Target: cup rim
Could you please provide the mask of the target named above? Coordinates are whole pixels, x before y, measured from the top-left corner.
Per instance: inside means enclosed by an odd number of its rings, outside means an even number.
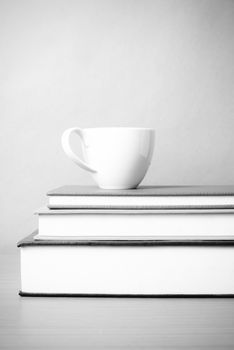
[[[83,130],[117,130],[115,129],[120,130],[136,130],[155,131],[155,129],[154,128],[138,127],[88,127],[86,128],[80,128]]]

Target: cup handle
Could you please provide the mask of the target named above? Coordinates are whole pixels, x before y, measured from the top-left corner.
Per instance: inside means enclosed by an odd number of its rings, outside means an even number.
[[[82,129],[81,129],[77,127],[72,127],[74,128],[70,128],[64,131],[61,141],[62,141],[62,146],[64,151],[68,157],[72,159],[75,163],[85,170],[90,171],[88,172],[96,173],[97,171],[91,167],[77,156],[73,151],[71,148],[70,141],[70,137],[73,132],[77,134],[81,139],[82,142],[83,140],[83,138]]]

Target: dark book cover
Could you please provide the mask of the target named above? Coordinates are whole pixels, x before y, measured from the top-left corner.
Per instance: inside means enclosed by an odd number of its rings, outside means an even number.
[[[130,240],[132,239],[126,240],[122,239],[118,240],[100,240],[96,239],[78,240],[61,239],[55,240],[56,239],[50,240],[38,240],[34,238],[38,233],[38,231],[34,231],[33,233],[21,240],[17,243],[17,247],[22,248],[22,247],[47,246],[111,246],[117,246],[121,247],[128,246],[165,246],[234,246],[234,237],[225,236],[221,238],[209,237],[193,237],[185,238],[167,237],[158,239],[150,240]]]
[[[227,186],[218,185],[220,186],[141,186],[136,189],[122,190],[108,190],[100,189],[94,186],[89,186],[67,185],[52,190],[47,193],[47,196],[234,196],[234,186],[231,185]]]

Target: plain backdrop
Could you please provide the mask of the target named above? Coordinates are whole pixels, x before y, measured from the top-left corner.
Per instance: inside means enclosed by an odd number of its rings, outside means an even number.
[[[37,219],[33,211],[46,203],[46,192],[55,187],[66,184],[94,184],[90,174],[82,170],[68,159],[63,152],[60,140],[62,132],[69,127],[128,126],[156,128],[156,145],[152,164],[143,183],[161,185],[218,184],[234,184],[234,1],[230,0],[44,0],[0,0],[0,109],[1,131],[0,144],[1,170],[0,197],[1,229],[0,238],[1,252],[15,252],[17,241],[37,227]],[[79,142],[74,141],[79,154]]]

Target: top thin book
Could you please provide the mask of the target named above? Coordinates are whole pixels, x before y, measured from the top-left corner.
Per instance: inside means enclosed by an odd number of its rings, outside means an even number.
[[[234,208],[234,186],[141,186],[136,189],[126,190],[104,190],[91,186],[83,186],[72,185],[68,186],[63,186],[47,192],[48,200],[48,207],[52,209],[160,209],[205,209]]]

